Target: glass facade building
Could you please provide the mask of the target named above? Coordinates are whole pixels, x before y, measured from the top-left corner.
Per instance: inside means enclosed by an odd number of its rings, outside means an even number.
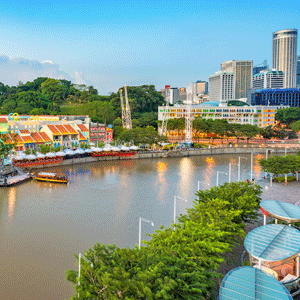
[[[257,90],[253,93],[251,95],[251,105],[277,106],[281,106],[281,105],[293,107],[300,107],[300,89],[298,88],[291,88],[289,89],[271,89]]]

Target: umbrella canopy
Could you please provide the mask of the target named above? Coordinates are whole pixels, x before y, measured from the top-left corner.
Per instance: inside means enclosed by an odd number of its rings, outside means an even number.
[[[133,151],[139,150],[139,147],[134,145],[132,145],[131,147],[130,145],[130,150],[135,150]]]
[[[29,160],[34,160],[38,157],[37,156],[33,154],[30,154],[25,157],[25,158]]]
[[[41,158],[41,159],[45,158],[45,155],[41,153],[37,153],[37,158]]]
[[[251,267],[239,267],[230,271],[229,271],[222,281],[219,292],[219,300],[231,300],[235,299],[252,300],[250,299],[270,300],[274,299],[275,300],[281,299],[282,300],[294,300],[290,294],[283,284],[276,279],[268,275],[261,270]]]
[[[107,144],[103,147],[103,151],[112,151],[112,147],[108,144]]]
[[[47,154],[44,156],[49,157],[51,158],[56,157],[56,154],[52,152],[47,152],[49,153],[45,153]]]
[[[101,152],[104,150],[101,148],[95,147],[94,149],[93,147],[93,152]]]
[[[91,149],[85,149],[84,152],[87,153],[92,153],[94,151]]]
[[[60,156],[61,157],[66,156],[66,153],[62,151],[58,151],[57,153],[56,151],[56,156]]]
[[[118,147],[113,146],[111,149],[113,150],[111,151],[114,151],[119,152],[120,150],[120,148]]]
[[[13,159],[18,160],[22,160],[26,158],[26,156],[24,155],[19,154],[13,157],[15,158]]]
[[[79,148],[75,150],[75,153],[78,154],[83,154],[86,152],[81,148]]]
[[[129,147],[125,146],[121,146],[121,151],[128,151],[131,149]]]

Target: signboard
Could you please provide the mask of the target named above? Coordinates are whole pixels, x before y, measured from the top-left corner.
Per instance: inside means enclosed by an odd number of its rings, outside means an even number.
[[[10,113],[8,116],[8,120],[12,120],[17,121],[21,120],[36,121],[59,121],[59,117],[57,116],[32,116],[24,115],[26,116],[21,116],[17,113]]]

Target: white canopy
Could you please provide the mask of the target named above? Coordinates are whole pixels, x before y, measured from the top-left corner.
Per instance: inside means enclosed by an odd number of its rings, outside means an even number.
[[[130,145],[130,150],[139,150],[139,147],[134,145],[132,145],[131,147]]]
[[[81,148],[79,148],[75,150],[75,153],[78,154],[83,154],[86,152]]]
[[[121,151],[128,151],[131,149],[128,147],[123,145],[122,147],[121,145]]]
[[[37,158],[41,158],[41,159],[45,158],[45,155],[41,153],[38,153],[37,151]]]
[[[56,153],[51,152],[47,152],[49,153],[46,153],[46,157],[50,157],[51,158],[56,157]]]
[[[25,158],[29,160],[34,160],[38,157],[37,156],[33,154],[30,154],[25,157]]]
[[[62,151],[58,151],[57,153],[56,151],[56,156],[60,156],[61,157],[66,156],[66,153]]]

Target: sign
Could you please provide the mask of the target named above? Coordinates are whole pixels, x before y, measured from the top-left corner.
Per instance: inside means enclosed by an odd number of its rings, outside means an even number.
[[[165,85],[165,89],[170,89],[170,85]]]
[[[10,120],[14,120],[16,122],[20,120],[21,119],[31,121],[59,121],[59,117],[55,116],[36,116],[38,115],[30,116],[19,116],[19,114],[17,113],[11,113],[8,115],[8,119]]]

